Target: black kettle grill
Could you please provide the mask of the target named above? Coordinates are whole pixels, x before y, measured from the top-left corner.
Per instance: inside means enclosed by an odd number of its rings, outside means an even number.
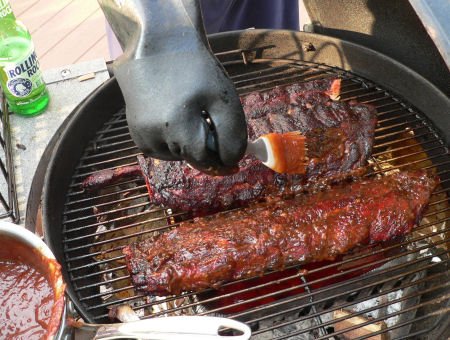
[[[90,322],[109,322],[108,312],[114,305],[129,304],[143,318],[171,315],[223,315],[243,321],[252,327],[254,339],[286,339],[365,338],[377,335],[393,338],[442,338],[448,332],[450,284],[449,260],[450,186],[450,101],[447,95],[449,76],[445,63],[407,2],[353,1],[304,1],[313,23],[307,28],[318,33],[275,30],[247,30],[217,34],[209,37],[212,49],[226,69],[240,94],[264,90],[279,85],[338,75],[342,80],[341,101],[355,100],[376,106],[378,117],[373,154],[370,160],[373,174],[383,174],[400,169],[425,168],[434,171],[441,179],[440,187],[435,192],[419,226],[403,241],[374,249],[370,252],[354,252],[338,261],[305,273],[294,268],[283,276],[261,281],[251,279],[225,285],[224,290],[167,297],[142,296],[134,291],[121,252],[125,245],[173,227],[185,217],[184,213],[149,205],[145,183],[139,179],[125,179],[96,194],[87,194],[79,188],[81,181],[94,171],[136,164],[136,156],[140,153],[129,135],[121,93],[114,76],[98,88],[75,109],[53,140],[53,146],[45,152],[48,157],[42,191],[41,210],[45,239],[62,265],[69,295],[81,317]],[[29,226],[34,223],[39,199],[31,199],[26,220]],[[380,20],[370,35],[364,17]],[[411,59],[411,44],[420,48]],[[364,270],[362,275],[351,275]]]

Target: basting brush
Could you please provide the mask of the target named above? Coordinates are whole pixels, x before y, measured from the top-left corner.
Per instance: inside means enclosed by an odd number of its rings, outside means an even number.
[[[271,133],[263,135],[254,141],[248,141],[246,153],[254,156],[261,161],[266,166],[279,173],[296,174],[304,174],[308,163],[306,139],[299,131],[292,131],[294,132],[282,133]]]

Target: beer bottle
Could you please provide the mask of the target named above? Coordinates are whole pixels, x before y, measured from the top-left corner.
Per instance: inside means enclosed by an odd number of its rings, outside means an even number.
[[[42,77],[31,36],[25,26],[15,18],[8,0],[0,0],[0,83],[9,106],[10,111],[27,116],[34,116],[44,111],[47,106],[49,101],[49,97],[47,89]]]

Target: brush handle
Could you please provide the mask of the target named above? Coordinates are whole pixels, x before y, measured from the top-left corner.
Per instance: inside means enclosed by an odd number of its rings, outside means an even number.
[[[246,154],[255,156],[258,159],[265,164],[268,160],[269,153],[268,150],[268,146],[264,138],[258,138],[257,140],[253,141],[248,141],[247,144]]]

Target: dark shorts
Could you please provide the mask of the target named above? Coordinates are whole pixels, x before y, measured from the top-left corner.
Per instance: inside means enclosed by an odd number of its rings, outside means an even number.
[[[201,0],[202,9],[204,17],[204,21],[207,33],[214,33],[226,31],[253,28],[288,29],[299,30],[299,17],[298,0]]]

